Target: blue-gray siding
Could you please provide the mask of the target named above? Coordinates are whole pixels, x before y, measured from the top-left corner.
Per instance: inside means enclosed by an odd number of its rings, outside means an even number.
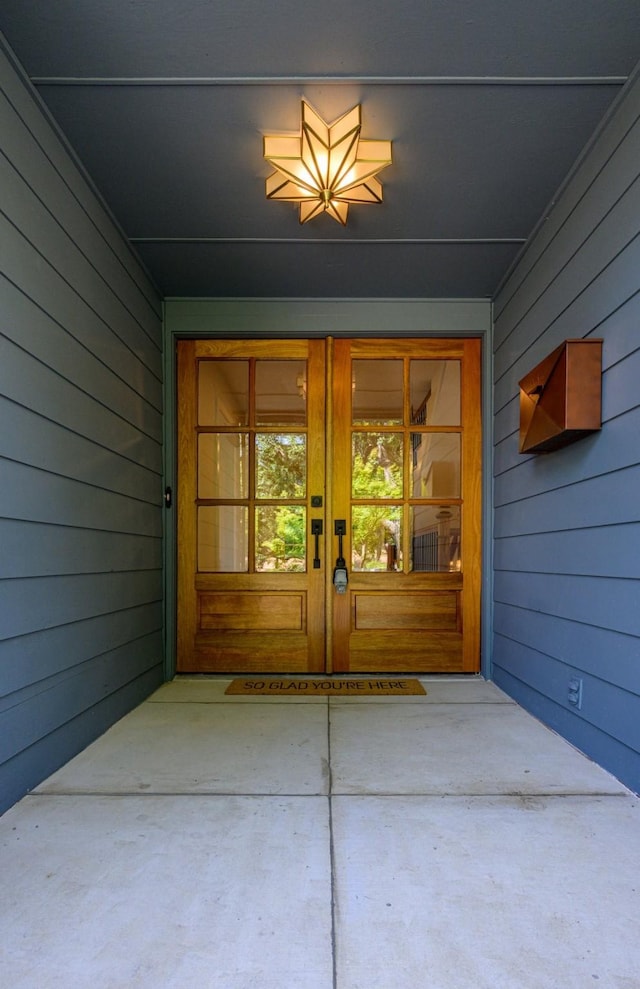
[[[638,792],[640,788],[640,80],[636,76],[579,163],[495,301],[494,360],[494,454],[495,500],[493,673],[496,682],[529,709]],[[518,455],[518,381],[565,338],[603,337],[603,430],[551,455]],[[583,679],[583,698],[580,710],[568,703],[568,682],[575,676]]]
[[[0,812],[130,709],[161,681],[163,657],[162,556],[162,353],[161,303],[156,291],[22,75],[10,52],[0,43]]]

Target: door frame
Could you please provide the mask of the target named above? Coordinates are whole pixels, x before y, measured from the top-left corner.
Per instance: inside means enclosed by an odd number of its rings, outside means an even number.
[[[235,338],[390,337],[480,337],[482,342],[482,523],[481,666],[481,675],[491,680],[492,582],[492,518],[493,496],[492,445],[492,308],[489,300],[381,300],[167,299],[164,304],[164,491],[171,490],[174,499],[177,488],[177,441],[176,341],[181,338]],[[165,502],[163,534],[165,579],[164,618],[165,639],[164,674],[167,681],[174,677],[176,666],[177,594],[177,518],[174,501]]]

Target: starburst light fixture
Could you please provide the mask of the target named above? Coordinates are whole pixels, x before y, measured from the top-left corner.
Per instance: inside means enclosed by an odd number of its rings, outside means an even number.
[[[381,203],[383,198],[381,182],[374,176],[382,169],[392,163],[391,140],[364,140],[360,139],[361,123],[361,105],[356,106],[329,124],[303,99],[301,132],[299,136],[264,136],[264,158],[277,170],[266,179],[266,195],[268,199],[299,203],[301,224],[326,211],[334,220],[346,225],[349,204]]]

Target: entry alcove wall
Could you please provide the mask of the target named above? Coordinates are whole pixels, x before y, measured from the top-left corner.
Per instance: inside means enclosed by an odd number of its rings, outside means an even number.
[[[638,549],[640,535],[639,462],[640,409],[637,385],[640,373],[638,272],[640,268],[640,79],[637,74],[590,145],[494,302],[494,477],[495,499],[493,675],[497,685],[636,791],[640,791],[640,567]],[[602,340],[602,429],[548,456],[519,452],[519,382],[557,347],[572,339]]]

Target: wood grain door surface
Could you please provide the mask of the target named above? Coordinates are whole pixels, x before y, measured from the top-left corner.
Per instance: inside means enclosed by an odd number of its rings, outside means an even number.
[[[330,339],[322,340],[186,340],[178,342],[178,531],[177,672],[294,673],[474,672],[479,669],[481,554],[480,340],[474,339]],[[331,579],[341,550],[348,576],[346,590],[338,594]]]

